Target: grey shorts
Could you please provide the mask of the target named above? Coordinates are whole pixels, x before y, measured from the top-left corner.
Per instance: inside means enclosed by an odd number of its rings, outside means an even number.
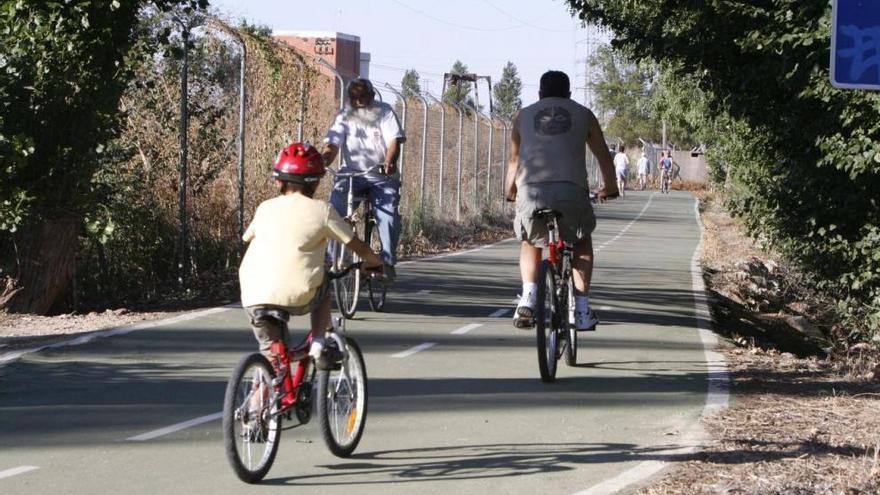
[[[318,309],[326,298],[330,296],[330,284],[325,275],[324,280],[309,303],[299,306],[261,305],[249,306],[245,308],[250,318],[250,323],[261,352],[265,354],[269,353],[272,342],[277,341],[282,341],[289,346],[289,332],[286,324],[282,325],[276,324],[269,320],[255,321],[255,309],[280,309],[285,311],[291,316],[297,316],[307,314]]]
[[[551,183],[527,184],[518,190],[516,202],[516,213],[514,221],[514,230],[519,239],[540,247],[546,246],[548,231],[544,222],[532,218],[534,211],[545,208],[549,208],[562,212],[562,217],[558,220],[559,230],[563,240],[573,243],[589,237],[597,224],[587,190],[572,183],[564,182],[553,182]]]

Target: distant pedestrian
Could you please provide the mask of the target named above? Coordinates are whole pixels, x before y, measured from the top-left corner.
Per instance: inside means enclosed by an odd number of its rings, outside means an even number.
[[[637,186],[640,190],[645,190],[647,186],[647,177],[651,167],[650,161],[647,157],[645,151],[643,150],[640,157],[637,162],[638,183]]]
[[[625,147],[622,143],[618,148],[618,151],[614,157],[613,162],[614,162],[617,179],[618,191],[619,189],[621,197],[625,197],[625,193],[627,178],[628,168],[630,164],[628,156],[625,153]]]

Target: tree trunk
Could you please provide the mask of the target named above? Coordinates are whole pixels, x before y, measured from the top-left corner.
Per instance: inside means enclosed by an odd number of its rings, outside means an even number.
[[[10,270],[0,294],[0,310],[18,313],[47,314],[57,300],[63,296],[73,276],[80,223],[78,218],[69,217],[64,219],[49,220],[40,225],[25,230],[15,236],[17,248],[18,262],[4,263],[8,266],[18,266],[17,270]]]

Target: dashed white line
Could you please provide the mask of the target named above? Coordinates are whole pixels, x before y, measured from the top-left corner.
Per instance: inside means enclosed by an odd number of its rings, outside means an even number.
[[[654,192],[649,198],[645,205],[637,216],[628,224],[616,235],[612,238],[599,245],[596,251],[600,251],[623,236],[643,215],[650,205],[654,196],[659,192]]]
[[[488,316],[491,318],[495,318],[505,316],[510,310],[510,308],[500,308]]]
[[[609,311],[613,309],[611,306],[599,306],[598,309],[604,311]]]
[[[210,415],[203,416],[179,423],[139,435],[134,436],[126,439],[128,441],[145,441],[176,432],[194,426],[219,419],[222,417],[222,412],[218,412]]]
[[[417,353],[433,347],[436,344],[432,342],[427,342],[418,345],[407,350],[392,355],[389,357],[396,358],[405,358]]]
[[[37,466],[21,466],[1,471],[0,472],[0,479],[8,478],[14,476],[36,470],[40,468]]]
[[[462,335],[482,326],[482,324],[469,324],[462,327],[452,331],[451,334],[460,335]]]

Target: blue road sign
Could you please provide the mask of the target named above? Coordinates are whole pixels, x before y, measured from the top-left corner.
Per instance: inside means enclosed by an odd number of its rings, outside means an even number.
[[[833,85],[840,88],[867,89],[880,90],[880,0],[833,0],[830,78]]]

